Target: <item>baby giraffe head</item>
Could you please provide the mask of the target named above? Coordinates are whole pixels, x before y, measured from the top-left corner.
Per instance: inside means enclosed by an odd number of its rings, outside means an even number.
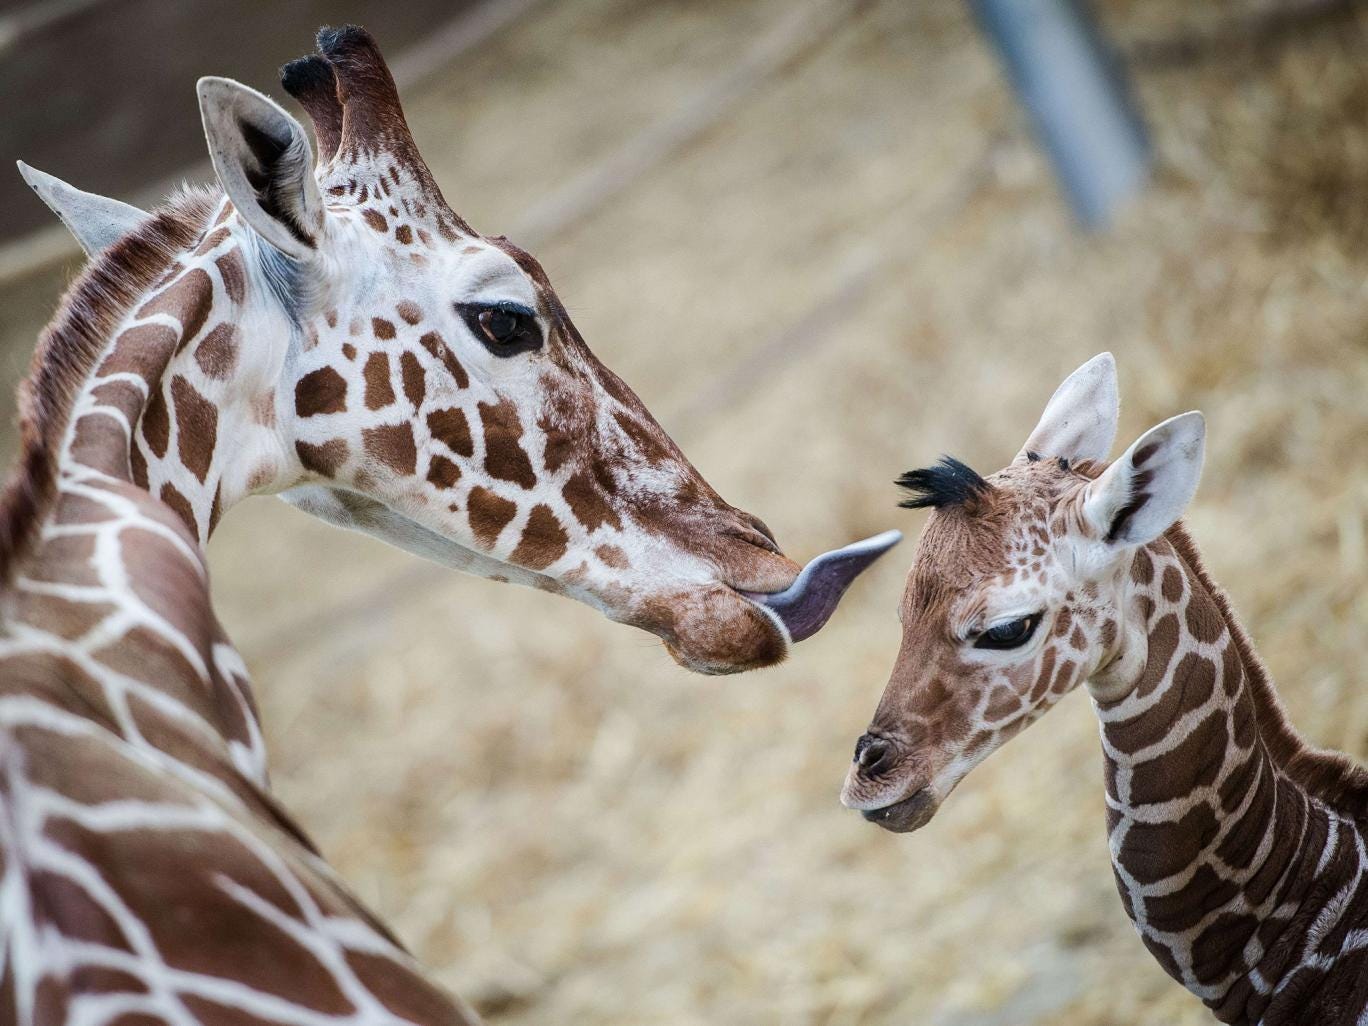
[[[918,544],[900,608],[903,636],[895,666],[868,730],[857,742],[841,801],[887,829],[903,833],[922,827],[970,770],[1083,681],[1098,695],[1134,680],[1145,661],[1147,642],[1143,604],[1131,588],[1131,568],[1138,550],[1159,538],[1179,519],[1197,487],[1203,457],[1204,423],[1200,413],[1184,413],[1149,430],[1109,467],[1105,463],[1116,431],[1118,404],[1115,365],[1110,354],[1101,354],[1076,371],[1056,390],[1036,428],[1010,465],[985,479],[953,458],[905,475],[898,482],[913,493],[902,506],[932,509]]]
[[[678,662],[699,672],[731,672],[774,663],[829,616],[846,585],[877,554],[867,547],[831,556],[803,577],[759,519],[728,504],[710,487],[631,390],[591,354],[536,259],[504,238],[481,236],[448,206],[409,133],[392,77],[373,39],[360,28],[321,31],[317,53],[285,65],[281,81],[314,122],[317,163],[303,126],[269,98],[226,78],[202,78],[197,89],[210,155],[223,194],[198,246],[175,261],[164,296],[145,308],[175,319],[183,333],[165,377],[180,384],[165,399],[177,436],[134,439],[134,479],[156,492],[172,487],[202,539],[225,508],[249,493],[273,493],[334,524],[363,531],[450,567],[563,594],[658,635]],[[28,171],[31,182],[91,251],[136,227],[141,213]],[[192,438],[191,403],[218,441]],[[195,475],[184,473],[185,451],[194,453]]]

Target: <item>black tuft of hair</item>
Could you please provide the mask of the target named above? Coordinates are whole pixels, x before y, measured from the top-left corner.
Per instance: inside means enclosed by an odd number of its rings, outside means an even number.
[[[906,472],[895,483],[913,493],[911,497],[899,502],[900,507],[909,509],[932,508],[938,509],[970,503],[992,492],[992,486],[979,474],[961,461],[949,456],[943,456],[934,466]]]
[[[318,51],[329,59],[337,59],[356,49],[375,49],[374,39],[366,29],[354,24],[349,24],[339,27],[324,26],[317,32],[316,41]]]
[[[314,54],[290,61],[280,69],[280,82],[285,91],[295,98],[322,90],[326,91],[328,95],[335,95],[336,88],[335,75],[330,63],[322,55]]]

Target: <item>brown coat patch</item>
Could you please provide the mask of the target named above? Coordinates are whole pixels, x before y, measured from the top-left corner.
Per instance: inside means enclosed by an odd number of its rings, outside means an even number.
[[[235,249],[217,258],[216,263],[228,297],[232,303],[239,304],[243,301],[245,294],[245,283],[246,279],[243,261],[240,250]]]
[[[230,376],[236,364],[237,356],[237,327],[231,323],[225,322],[218,325],[207,334],[195,350],[195,360],[205,375],[213,379],[222,380]]]
[[[468,516],[471,529],[479,543],[486,548],[492,547],[502,530],[513,518],[517,511],[517,505],[482,487],[476,487],[471,490],[468,500]]]
[[[133,483],[142,488],[147,489],[149,481],[147,463],[140,446],[135,438],[133,443],[129,448],[129,467]]]
[[[401,474],[412,475],[416,467],[416,448],[411,426],[407,422],[396,425],[388,425],[366,429],[363,433],[363,444],[367,454]]]
[[[316,445],[297,440],[295,444],[297,454],[304,467],[325,477],[332,477],[349,456],[347,443],[341,439],[332,439],[324,443]]]
[[[91,394],[98,403],[119,410],[130,423],[135,423],[145,403],[144,395],[129,381],[118,380],[102,383],[93,388]]]
[[[510,556],[511,562],[538,571],[544,570],[563,556],[568,544],[568,536],[564,528],[551,509],[543,504],[536,504],[531,512],[518,545]]]
[[[372,325],[372,329],[376,337],[382,340],[392,340],[396,334],[396,330],[393,323],[383,318],[376,317],[371,320]]]
[[[182,327],[180,343],[185,343],[197,336],[209,314],[213,298],[213,285],[208,275],[203,269],[194,268],[144,305],[136,314],[141,320],[156,314],[168,315],[178,320]]]
[[[1161,591],[1164,598],[1170,602],[1177,602],[1182,598],[1184,591],[1183,576],[1175,566],[1169,566],[1164,571],[1161,584]]]
[[[374,230],[381,233],[386,233],[388,230],[388,224],[384,216],[373,209],[367,208],[362,211],[362,216],[366,224]]]
[[[1176,616],[1172,613],[1162,616],[1150,629],[1147,662],[1137,685],[1137,694],[1141,697],[1148,695],[1166,679],[1168,667],[1180,641],[1180,631]]]
[[[182,462],[202,483],[206,478],[217,442],[217,409],[196,390],[183,376],[176,375],[171,384],[172,397],[174,401],[178,434],[178,451]]]
[[[1189,631],[1197,641],[1204,643],[1213,643],[1225,633],[1225,625],[1216,609],[1210,604],[1195,600],[1188,603],[1185,612],[1185,621]]]
[[[80,418],[74,426],[69,455],[74,462],[115,477],[123,477],[127,470],[121,455],[110,442],[118,437],[119,430],[109,416],[88,413]]]
[[[422,320],[422,312],[420,307],[415,303],[409,300],[402,300],[396,306],[396,311],[399,317],[407,324],[411,326],[416,325]]]
[[[163,458],[166,454],[169,445],[170,423],[170,415],[162,384],[159,382],[152,386],[152,392],[142,418],[142,433],[153,453],[159,458]]]
[[[334,368],[324,367],[310,372],[300,379],[296,386],[295,395],[296,412],[301,417],[344,412],[346,408],[347,382]]]
[[[167,325],[141,325],[126,330],[119,335],[113,348],[100,367],[98,376],[108,376],[120,373],[137,373],[149,381],[149,371],[154,368],[159,372],[165,365],[174,351],[179,336]]]
[[[390,367],[387,354],[376,351],[369,355],[363,369],[365,384],[365,404],[369,410],[378,410],[393,404],[395,397],[390,380]]]
[[[430,413],[427,418],[427,425],[433,438],[443,443],[454,453],[467,457],[472,456],[474,451],[473,441],[465,414],[460,408],[452,407]]]
[[[630,562],[624,550],[615,545],[605,544],[595,547],[595,553],[604,564],[615,569],[625,569],[629,567]]]
[[[159,497],[163,503],[172,509],[186,526],[192,537],[198,538],[198,527],[193,509],[188,499],[169,482],[165,482],[161,489]]]
[[[523,432],[516,406],[504,398],[497,405],[480,403],[478,408],[484,432],[485,448],[485,467],[492,477],[516,483],[524,488],[532,488],[537,482],[530,461],[520,442]]]
[[[416,408],[421,405],[425,392],[425,373],[417,357],[411,352],[406,350],[400,356],[402,382],[405,395],[409,402]]]
[[[440,455],[434,455],[431,460],[425,480],[439,488],[447,489],[453,486],[459,479],[461,475],[460,468],[454,463]]]
[[[415,1022],[452,1022],[452,1012],[448,998],[429,982],[396,965],[395,961],[382,955],[347,949],[345,955],[347,964],[363,986],[400,1020]],[[460,1026],[464,1018],[454,1021],[452,1026]]]
[[[606,496],[594,480],[583,470],[571,477],[563,487],[562,494],[573,513],[587,531],[592,531],[606,523],[616,530],[621,529],[621,520],[609,504]]]

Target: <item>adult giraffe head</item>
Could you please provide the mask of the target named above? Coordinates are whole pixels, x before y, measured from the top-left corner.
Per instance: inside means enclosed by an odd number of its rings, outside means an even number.
[[[1010,465],[985,479],[953,458],[903,476],[898,482],[914,494],[902,506],[932,509],[919,542],[899,610],[904,632],[895,667],[868,730],[858,741],[842,795],[842,803],[889,830],[907,832],[923,826],[966,773],[1083,681],[1101,698],[1111,681],[1133,681],[1145,662],[1147,621],[1142,602],[1128,602],[1126,584],[1137,552],[1175,525],[1196,490],[1204,451],[1204,422],[1200,413],[1184,413],[1149,430],[1109,467],[1105,463],[1116,432],[1118,404],[1115,364],[1110,354],[1099,355],[1075,372],[1056,390],[1036,428]]]
[[[679,663],[700,672],[731,672],[772,664],[827,619],[845,587],[891,540],[826,554],[802,576],[759,519],[729,505],[707,484],[628,387],[591,354],[535,259],[504,238],[480,236],[449,208],[409,134],[392,77],[372,37],[357,27],[321,31],[317,53],[284,66],[281,83],[309,113],[319,147],[316,165],[302,125],[270,99],[229,79],[202,78],[197,91],[213,165],[223,191],[193,245],[176,253],[155,300],[141,307],[105,367],[130,367],[117,353],[167,340],[175,350],[132,429],[131,477],[168,501],[203,541],[224,509],[248,494],[273,493],[334,524],[360,530],[453,568],[564,594],[659,636]],[[90,196],[26,169],[30,181],[90,251],[137,230],[137,210]],[[117,261],[119,242],[100,257]]]

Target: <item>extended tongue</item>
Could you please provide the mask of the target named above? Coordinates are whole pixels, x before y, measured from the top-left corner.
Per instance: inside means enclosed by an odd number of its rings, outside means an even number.
[[[794,642],[803,640],[815,633],[829,620],[846,590],[857,576],[902,539],[901,531],[891,530],[815,557],[803,569],[790,587],[778,593],[760,593],[746,592],[747,597],[771,609],[785,626]]]

